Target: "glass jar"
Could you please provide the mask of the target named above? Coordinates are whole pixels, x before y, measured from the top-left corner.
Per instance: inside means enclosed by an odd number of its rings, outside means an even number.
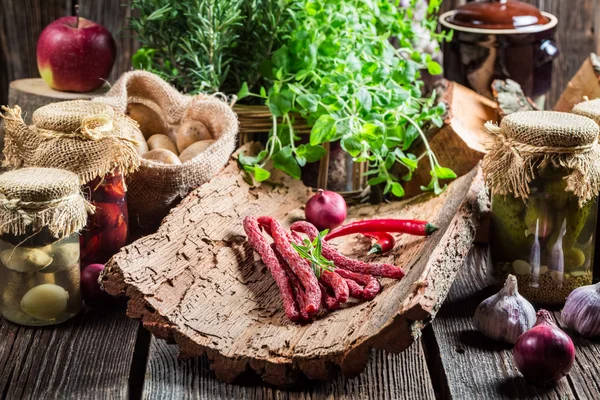
[[[526,200],[517,199],[511,195],[493,195],[492,203],[491,253],[495,271],[503,281],[507,274],[514,274],[518,281],[519,293],[534,303],[549,305],[562,305],[572,289],[592,283],[593,265],[597,211],[597,197],[580,206],[579,198],[566,191],[566,172],[553,168],[548,168],[539,172],[529,184],[530,194]]]
[[[84,193],[86,197],[96,208],[96,212],[88,217],[88,222],[80,237],[81,251],[81,261],[83,266],[95,263],[105,263],[127,243],[129,230],[128,225],[128,214],[125,183],[122,174],[116,170],[102,178],[97,178],[84,186]]]
[[[22,325],[37,326],[56,324],[67,320],[76,315],[82,308],[82,298],[80,290],[80,255],[78,234],[74,233],[66,237],[58,239],[54,237],[45,229],[36,234],[16,236],[5,234],[0,237],[0,312],[6,319]]]

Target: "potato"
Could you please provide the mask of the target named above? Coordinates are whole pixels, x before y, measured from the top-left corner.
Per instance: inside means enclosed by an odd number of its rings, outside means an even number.
[[[180,153],[192,144],[199,141],[209,140],[212,139],[210,132],[202,122],[192,120],[181,124],[177,131],[175,135],[176,146]]]
[[[157,113],[149,107],[139,103],[132,103],[127,106],[126,115],[127,115],[139,124],[141,132],[146,139],[155,134],[168,134],[169,128],[165,120]]]
[[[138,130],[135,130],[134,133],[133,139],[137,142],[134,146],[136,150],[139,155],[143,155],[145,153],[149,150],[148,145],[145,138],[142,133]]]
[[[177,155],[179,154],[178,150],[173,142],[169,137],[165,135],[158,134],[151,136],[148,140],[148,144],[149,150],[161,149],[165,149],[170,151]]]
[[[204,140],[192,144],[182,151],[179,157],[182,163],[184,163],[192,159],[207,149],[211,145],[216,141],[214,140]]]
[[[182,163],[178,157],[173,152],[166,149],[154,149],[144,154],[142,157],[143,158],[160,162],[160,163],[176,165]]]

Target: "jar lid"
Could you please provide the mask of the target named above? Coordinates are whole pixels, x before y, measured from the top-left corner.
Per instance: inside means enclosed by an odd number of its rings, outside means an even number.
[[[495,0],[497,1],[479,2],[472,2],[460,7],[453,11],[443,14],[439,21],[444,25],[451,28],[459,30],[468,30],[472,29],[486,33],[489,31],[508,31],[531,32],[548,29],[556,25],[556,18],[549,14],[541,12],[538,8],[529,4],[514,0]]]
[[[567,185],[566,190],[577,196],[581,205],[598,196],[600,189],[600,146],[598,142],[599,127],[593,120],[576,114],[551,111],[529,111],[510,114],[501,120],[500,127],[489,122],[485,124],[486,129],[494,136],[494,145],[484,158],[482,168],[489,186],[495,194],[511,194],[518,198],[528,199],[530,191],[530,182],[534,179],[536,171],[541,167],[551,166],[564,168],[569,171],[565,178]]]
[[[57,237],[63,237],[79,231],[85,226],[88,212],[93,212],[93,207],[84,198],[82,194],[78,176],[70,171],[48,168],[23,168],[7,172],[0,175],[0,233],[5,234],[21,235],[47,227],[52,234]]]
[[[572,108],[573,113],[587,117],[593,119],[600,126],[600,99],[593,99],[595,100],[590,100],[579,103]]]
[[[75,100],[48,104],[36,110],[32,117],[33,125],[27,126],[21,118],[21,109],[17,106],[11,109],[5,107],[5,145],[4,152],[7,163],[13,167],[30,166],[61,169],[73,172],[79,176],[81,183],[87,183],[98,177],[103,177],[117,168],[124,174],[132,172],[140,165],[140,159],[135,147],[136,142],[135,137],[139,130],[137,123],[108,105],[87,100]]]

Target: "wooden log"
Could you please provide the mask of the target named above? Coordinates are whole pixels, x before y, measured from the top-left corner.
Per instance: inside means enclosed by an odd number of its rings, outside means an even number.
[[[539,108],[529,97],[525,96],[520,85],[516,82],[508,79],[506,80],[494,80],[492,83],[492,91],[494,99],[498,105],[498,114],[500,119],[509,114],[520,111],[532,111],[539,110]]]
[[[600,97],[600,58],[596,54],[592,53],[584,62],[573,78],[569,82],[555,106],[553,110],[566,112],[570,112],[575,105],[583,101],[587,98],[591,100]]]
[[[441,229],[429,238],[399,235],[397,248],[379,260],[403,266],[407,274],[401,281],[382,279],[383,290],[373,301],[354,303],[305,325],[294,324],[285,318],[277,288],[265,267],[246,242],[241,222],[246,215],[271,215],[287,225],[303,216],[302,207],[312,192],[300,182],[275,172],[272,181],[256,186],[248,185],[234,158],[224,171],[192,193],[166,217],[157,233],[143,238],[126,247],[107,263],[103,278],[104,288],[111,294],[129,296],[128,315],[142,319],[144,326],[159,337],[175,340],[183,356],[208,356],[218,379],[231,382],[248,370],[252,370],[266,382],[277,385],[291,385],[305,378],[324,380],[339,368],[347,377],[356,376],[365,368],[371,347],[396,353],[403,351],[419,336],[421,327],[434,317],[471,246],[481,215],[489,206],[481,172],[476,169],[451,184],[446,192],[437,197],[427,194],[408,200],[391,204],[354,206],[349,209],[348,221],[370,217],[414,218],[431,220]],[[369,243],[358,237],[347,237],[334,240],[340,250],[352,257],[364,259]]]
[[[486,151],[486,147],[491,141],[490,135],[485,131],[483,126],[486,121],[497,121],[497,103],[455,82],[445,81],[442,87],[441,99],[446,105],[447,112],[444,119],[444,124],[442,128],[434,132],[428,139],[429,145],[441,165],[452,169],[459,176],[465,175],[475,167],[483,157]],[[430,172],[431,168],[428,157],[424,157],[418,162],[418,167],[410,181],[404,184],[405,197],[411,197],[422,193],[421,186],[427,186],[431,178]],[[417,156],[423,153],[426,149],[420,144],[411,150]],[[397,175],[403,175],[406,171],[398,170]]]
[[[10,108],[18,105],[22,108],[24,120],[27,124],[31,124],[31,118],[35,110],[43,106],[51,103],[69,100],[88,99],[106,92],[109,87],[107,83],[101,88],[93,92],[83,93],[65,92],[57,91],[51,88],[40,78],[30,78],[12,81],[9,86],[9,95],[8,100]]]

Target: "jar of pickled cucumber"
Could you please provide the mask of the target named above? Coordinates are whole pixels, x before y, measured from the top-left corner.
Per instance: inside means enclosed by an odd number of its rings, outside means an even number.
[[[572,110],[573,113],[587,117],[594,120],[600,127],[600,99],[594,99],[581,102],[574,106]],[[594,269],[594,281],[600,281],[600,264],[597,260],[596,265]],[[596,241],[595,251],[596,253],[600,252],[600,241]]]
[[[487,183],[492,193],[492,217],[490,244],[494,272],[502,282],[508,273],[516,276],[519,284],[519,292],[531,302],[542,305],[561,305],[573,289],[592,283],[597,210],[597,198],[600,187],[600,147],[598,143],[599,127],[589,118],[572,114],[548,111],[514,113],[505,117],[499,127],[488,123],[486,127],[494,137],[494,146],[484,158],[483,169]]]
[[[36,326],[56,324],[68,320],[81,310],[79,232],[86,223],[87,214],[94,209],[83,197],[77,175],[68,171],[46,168],[24,168],[0,174],[0,313],[7,319],[18,324]]]
[[[85,185],[83,190],[86,197],[96,208],[95,213],[89,217],[88,222],[80,237],[81,247],[81,261],[84,266],[94,263],[105,263],[127,243],[129,227],[125,185],[123,176],[118,169],[102,178],[97,178]]]

